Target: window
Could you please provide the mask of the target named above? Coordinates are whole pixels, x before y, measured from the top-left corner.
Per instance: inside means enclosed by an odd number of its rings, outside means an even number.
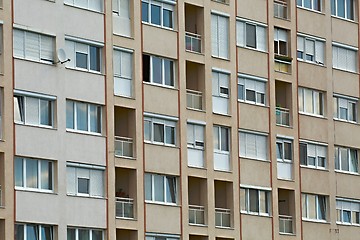
[[[188,123],[187,126],[187,147],[201,150],[204,150],[205,147],[204,138],[205,127],[202,125],[195,124],[191,123]]]
[[[94,104],[87,103],[69,100],[66,100],[66,129],[72,129],[78,131],[97,133],[101,134],[102,118],[102,110],[101,106]]]
[[[266,80],[261,78],[245,75],[240,75],[238,78],[238,100],[240,101],[244,101],[248,103],[252,103],[260,105],[265,105],[266,97],[265,98],[266,90]]]
[[[337,45],[333,43],[333,50],[332,48],[333,56],[333,68],[347,71],[352,72],[357,72],[357,56],[358,56],[357,52],[357,48],[351,47],[352,46]]]
[[[148,201],[166,203],[172,204],[176,204],[177,202],[177,180],[175,176],[171,176],[161,175],[155,174],[145,173],[145,199]]]
[[[215,113],[224,114],[228,114],[229,112],[229,98],[230,92],[229,83],[230,75],[226,73],[214,71],[212,73],[212,90],[213,108],[213,112]]]
[[[283,139],[277,139],[276,143],[276,147],[277,161],[284,162],[292,162],[293,157],[292,148],[292,142],[291,140]]]
[[[327,217],[327,196],[320,195],[308,194],[302,193],[302,218],[304,219],[317,220],[322,221],[326,221]]]
[[[54,187],[54,161],[45,160],[29,158],[21,157],[15,157],[15,185],[17,188],[36,189],[38,190],[53,191]]]
[[[67,230],[67,240],[103,240],[104,238],[104,231],[100,229],[79,228],[72,227],[68,227]]]
[[[143,81],[155,84],[174,87],[175,86],[174,75],[174,61],[169,59],[159,57],[155,56],[143,55]]]
[[[112,0],[113,21],[113,32],[124,36],[131,36],[131,25],[130,0]]]
[[[334,119],[339,119],[351,122],[357,122],[357,107],[358,103],[357,99],[352,98],[350,99],[345,98],[338,96],[334,96]]]
[[[249,158],[253,159],[266,160],[267,158],[267,136],[255,133],[246,132],[240,131],[239,133],[240,157]]]
[[[354,20],[354,4],[353,0],[331,0],[331,13],[332,15],[350,20]]]
[[[79,42],[67,40],[65,42],[66,53],[70,56],[68,56],[71,61],[66,62],[66,67],[85,70],[93,72],[101,72],[101,54],[102,46],[96,43],[90,45],[84,42]]]
[[[18,58],[31,60],[39,62],[49,63],[53,64],[54,59],[55,37],[42,34],[18,29],[13,29],[13,38],[14,44],[13,51],[14,57]]]
[[[32,224],[28,224],[16,223],[15,226],[15,239],[18,240],[53,240],[54,238],[53,226],[49,225]]]
[[[215,14],[211,14],[211,34],[212,52],[212,56],[228,59],[229,57],[229,18],[224,16]]]
[[[308,36],[298,35],[297,38],[297,59],[318,64],[320,65],[324,65],[325,46],[325,42],[326,41],[315,38]]]
[[[217,152],[221,152],[229,154],[230,148],[230,129],[226,127],[222,126],[215,126],[213,127],[214,141],[214,151]]]
[[[324,116],[324,98],[323,93],[315,90],[304,88],[299,87],[298,91],[299,103],[299,112],[317,115],[318,116]]]
[[[237,32],[237,45],[242,47],[246,47],[256,49],[262,51],[266,51],[267,46],[266,48],[267,41],[266,26],[263,24],[258,23],[254,22],[248,22],[244,20],[239,20],[236,22]]]
[[[356,149],[344,147],[335,146],[335,169],[338,170],[353,173],[358,173],[358,150]]]
[[[72,163],[68,162],[67,165],[67,194],[70,195],[81,196],[100,197],[104,197],[104,173],[105,167],[101,166],[92,165],[76,163]]]
[[[268,216],[270,215],[271,197],[271,192],[266,190],[262,190],[249,188],[242,188],[241,186],[240,191],[240,195],[241,213],[253,214],[258,215],[263,215]]]
[[[174,146],[176,145],[176,124],[177,118],[162,116],[160,115],[156,117],[152,117],[151,115],[146,115],[145,113],[144,120],[144,138],[145,142],[149,142],[159,144]]]
[[[321,11],[321,6],[322,8],[321,4],[322,0],[297,0],[297,6],[305,8],[316,11]]]
[[[99,12],[102,12],[103,10],[103,0],[64,0],[64,3],[67,5],[74,6],[82,8]]]
[[[274,31],[274,53],[277,55],[282,55],[287,56],[288,54],[288,31],[284,29],[279,28],[275,28]]]
[[[132,78],[133,72],[132,74],[133,59],[132,61],[133,54],[131,50],[131,52],[118,50],[114,50],[113,60],[114,76],[114,94],[117,95],[129,97],[133,96],[132,95]]]
[[[18,90],[14,90],[14,119],[15,123],[30,125],[40,126],[47,127],[54,127],[54,103],[57,97],[50,96],[34,93],[26,92]]]
[[[146,233],[146,237],[145,240],[178,240],[181,238],[177,235],[173,235],[165,234],[167,235],[162,234],[152,233]]]
[[[344,224],[359,225],[360,223],[360,201],[358,200],[336,199],[337,222],[339,224]]]
[[[321,145],[303,142],[301,142],[299,147],[300,151],[300,164],[304,166],[312,167],[314,168],[325,169],[327,164],[327,147]]]
[[[150,24],[172,29],[174,28],[174,6],[176,2],[173,0],[164,1],[158,0],[160,1],[150,0],[142,0],[142,22],[150,23]]]

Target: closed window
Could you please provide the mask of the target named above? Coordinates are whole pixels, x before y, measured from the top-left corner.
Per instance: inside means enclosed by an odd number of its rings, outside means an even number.
[[[318,64],[320,65],[324,65],[325,45],[325,41],[315,38],[308,36],[299,35],[297,38],[297,59]]]
[[[104,238],[104,231],[100,229],[81,228],[72,227],[68,227],[67,230],[67,240],[103,240]]]
[[[224,16],[215,14],[211,14],[211,34],[212,52],[212,56],[228,59],[229,57],[229,18]]]
[[[171,176],[154,174],[146,173],[145,176],[145,200],[155,202],[157,202],[175,204],[177,203],[177,179],[175,176]]]
[[[237,45],[242,47],[246,47],[256,49],[262,51],[266,51],[267,40],[266,27],[265,25],[253,22],[248,22],[244,20],[238,20],[236,24],[237,29]]]
[[[321,5],[322,0],[297,0],[297,6],[305,8],[312,10],[319,11],[321,11],[322,3]]]
[[[354,200],[336,199],[337,222],[339,224],[344,224],[359,225],[360,223],[360,201],[358,200]]]
[[[213,107],[213,111],[214,113],[227,114],[229,113],[229,97],[230,93],[229,82],[230,76],[229,74],[215,71],[213,71],[212,74],[212,91]]]
[[[205,136],[205,127],[202,125],[201,125],[189,123],[187,125],[187,147],[197,149],[204,150],[205,146],[204,140]]]
[[[298,91],[299,103],[299,110],[300,112],[312,114],[320,116],[324,116],[324,98],[323,93],[315,90],[304,88],[299,87]]]
[[[142,22],[150,23],[150,24],[172,29],[174,28],[174,10],[175,4],[176,2],[172,0],[167,1],[143,0],[142,1]]]
[[[66,53],[70,56],[68,56],[71,61],[66,62],[66,67],[85,70],[95,72],[101,72],[102,69],[101,64],[101,55],[102,47],[99,45],[85,43],[68,40],[65,41]]]
[[[299,150],[300,152],[300,163],[301,165],[315,168],[324,169],[327,167],[327,147],[325,146],[310,143],[302,142],[301,141]]]
[[[132,57],[133,59],[133,55],[132,51],[128,51],[114,50],[113,58],[114,78],[114,94],[117,95],[123,96],[130,97],[132,96],[133,76],[133,62]]]
[[[115,34],[119,34],[121,35],[130,37],[131,35],[131,15],[130,8],[131,10],[130,3],[133,1],[127,0],[112,0],[113,21],[113,31]]]
[[[357,99],[349,99],[337,96],[334,96],[334,117],[335,119],[339,119],[351,122],[357,122],[357,106],[358,102]]]
[[[54,232],[54,227],[50,225],[30,224],[31,223],[24,224],[26,223],[15,223],[15,239],[18,240],[51,240],[55,239]]]
[[[333,53],[333,68],[347,71],[352,72],[357,72],[357,49],[349,46],[343,46],[334,45],[333,43],[332,55]]]
[[[332,15],[350,20],[354,20],[354,1],[352,0],[331,0],[331,13]]]
[[[14,92],[14,120],[16,123],[30,125],[49,127],[54,127],[54,103],[56,99],[55,97],[38,94],[16,90]]]
[[[176,120],[169,120],[166,118],[161,118],[161,116],[158,117],[160,118],[155,117],[151,117],[145,116],[144,119],[144,138],[146,142],[149,142],[159,144],[175,146],[176,144]]]
[[[103,10],[103,1],[105,0],[64,0],[64,3],[67,5],[74,6],[78,7],[95,11],[100,12],[104,11]]]
[[[266,80],[264,79],[259,78],[250,76],[242,75],[238,77],[238,100],[243,101],[250,103],[254,103],[260,105],[265,105],[266,93]]]
[[[100,135],[102,128],[102,110],[101,106],[94,104],[87,103],[69,100],[66,100],[66,128],[84,132],[99,133]]]
[[[19,58],[48,63],[54,63],[54,57],[55,39],[54,37],[34,32],[26,31],[18,29],[14,29],[13,32],[13,51],[14,57]]]
[[[241,213],[253,214],[258,215],[263,215],[268,216],[270,215],[271,201],[271,192],[269,191],[256,189],[248,188],[240,188],[240,203]]]
[[[163,58],[155,56],[143,55],[143,81],[151,83],[160,85],[173,87],[175,86],[174,75],[174,61],[166,58]]]
[[[359,172],[358,167],[358,150],[356,149],[336,146],[335,149],[335,169],[338,170],[353,173],[357,173]]]
[[[214,151],[216,152],[220,152],[229,154],[230,148],[230,130],[228,127],[220,126],[215,126],[213,127],[213,131],[214,137],[213,135],[214,141]]]
[[[253,159],[266,160],[267,158],[267,136],[258,134],[257,133],[243,132],[239,132],[240,157],[249,158]]]
[[[54,187],[54,161],[21,157],[15,157],[15,184],[16,188],[36,189],[41,190],[49,191],[53,191]]]
[[[284,29],[279,28],[275,28],[274,31],[274,53],[277,55],[282,55],[287,56],[288,54],[288,31]]]
[[[309,194],[302,193],[302,218],[305,219],[315,220],[326,221],[328,212],[327,206],[328,205],[327,201],[328,197],[326,196],[321,195]]]
[[[81,196],[100,197],[104,197],[104,173],[105,167],[92,165],[73,163],[68,162],[67,165],[67,194],[70,195]]]

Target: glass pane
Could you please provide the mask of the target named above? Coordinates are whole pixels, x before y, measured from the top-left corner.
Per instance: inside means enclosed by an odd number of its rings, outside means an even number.
[[[76,240],[76,230],[74,229],[69,229],[68,227],[67,232],[67,240]]]
[[[26,187],[33,188],[37,188],[38,186],[38,160],[28,159],[26,159]]]
[[[260,195],[260,213],[269,213],[268,211],[267,196],[267,192],[263,191],[260,191],[259,189]]]
[[[352,20],[354,20],[354,13],[353,4],[353,0],[346,0],[346,14],[347,14],[346,18]]]
[[[246,206],[246,200],[247,202],[246,195],[246,190],[242,188],[240,188],[240,210],[243,211],[247,211]]]
[[[152,82],[155,83],[162,84],[162,62],[160,58],[156,57],[152,57]]]
[[[252,212],[259,212],[259,205],[258,190],[250,189],[249,190],[249,210]]]
[[[348,154],[348,150],[344,148],[340,148],[340,158],[341,170],[348,171],[349,171],[349,163]]]
[[[224,151],[229,151],[229,132],[227,128],[221,128],[221,150]]]
[[[313,0],[304,0],[304,7],[312,9],[311,8],[311,1]]]
[[[337,0],[337,16],[345,18],[345,3],[344,1],[346,0]]]
[[[287,142],[284,142],[284,155],[285,159],[290,160],[292,160],[292,144]]]
[[[351,211],[343,210],[342,218],[342,222],[349,223],[351,223]]]
[[[151,122],[147,120],[144,120],[144,140],[152,141],[151,140]]]
[[[88,54],[79,52],[76,52],[76,67],[80,68],[87,69],[88,64],[87,62]]]
[[[26,240],[37,240],[39,239],[38,228],[36,225],[27,225],[26,228],[26,236],[27,234]]]
[[[84,229],[79,229],[78,232],[78,238],[79,236],[78,240],[90,240],[89,231],[90,230]]]
[[[152,175],[148,174],[145,174],[145,179],[144,177],[145,185],[145,199],[148,200],[153,200],[152,197]]]
[[[149,8],[149,4],[145,2],[142,2],[142,21],[147,22],[149,22],[149,14],[148,12]]]
[[[50,226],[42,226],[40,232],[41,230],[40,234],[41,236],[41,240],[53,240],[52,235],[52,227]]]
[[[26,108],[25,115],[25,122],[29,124],[39,125],[39,99],[37,98],[30,97],[26,97],[25,100],[25,110]]]
[[[88,119],[87,104],[78,102],[76,104],[76,118],[77,130],[81,130],[86,131],[88,130]]]
[[[24,186],[23,177],[23,170],[24,172],[23,165],[23,159],[21,158],[15,158],[15,186],[23,187]]]
[[[357,151],[353,149],[350,149],[350,169],[348,169],[352,172],[358,172],[358,166]]]
[[[92,240],[102,240],[102,231],[100,230],[92,230]]]
[[[308,196],[307,200],[308,198],[308,209],[309,213],[308,218],[312,219],[316,219],[316,203],[315,196],[313,195],[306,195]]]
[[[153,4],[151,4],[151,23],[157,25],[161,25],[161,7]]]
[[[243,100],[244,100],[244,88],[245,90],[244,86],[239,84],[238,87],[238,99]]]
[[[91,70],[95,71],[100,72],[100,47],[90,46],[90,70]]]
[[[74,102],[70,101],[67,101],[66,104],[66,128],[73,129],[74,129]]]
[[[247,47],[256,48],[256,26],[251,24],[246,24],[246,45]]]
[[[213,127],[213,135],[214,145],[214,149],[220,150],[220,141],[219,137],[220,139],[219,132],[219,127]]]
[[[311,166],[315,166],[316,164],[315,165],[316,160],[315,157],[309,156],[308,157],[308,165]]]
[[[154,193],[155,201],[163,202],[165,201],[164,196],[164,177],[159,175],[153,175],[154,177]]]
[[[172,86],[174,86],[174,78],[173,65],[173,61],[165,59],[164,60],[164,71],[165,85]]]
[[[23,122],[24,120],[24,108],[23,97],[18,96],[14,96],[14,120],[19,122]]]
[[[255,92],[256,91],[252,90],[246,89],[246,100],[249,101],[254,102],[256,101]]]
[[[176,128],[167,126],[165,127],[166,135],[166,142],[164,143],[168,144],[175,145],[175,129]]]
[[[318,196],[318,219],[323,220],[327,219],[326,218],[326,200],[325,196]]]
[[[163,124],[155,123],[153,124],[154,132],[154,141],[157,142],[164,143],[164,126]]]
[[[300,164],[303,165],[307,165],[307,145],[305,144],[300,144]]]
[[[16,224],[15,227],[15,240],[24,240],[24,225],[18,224]]]
[[[166,177],[166,198],[167,202],[174,203],[176,203],[176,178],[174,177]]]
[[[78,178],[78,193],[87,194],[89,194],[89,181],[90,183],[89,179],[85,178]]]
[[[163,11],[163,25],[164,27],[173,28],[173,18],[172,20],[173,16],[172,11],[165,9]]]
[[[90,115],[90,131],[93,132],[100,133],[101,131],[101,107],[94,105],[89,105]]]
[[[313,95],[313,91],[306,89],[304,89],[305,107],[305,112],[310,113],[314,113],[314,109],[313,106],[314,102]]]
[[[53,163],[49,161],[40,161],[41,167],[41,175],[40,173],[41,181],[41,189],[53,190],[51,189],[53,189],[52,182],[52,181]]]
[[[278,142],[276,144],[276,149],[277,159],[283,160],[283,148],[282,150],[283,146],[282,143]]]
[[[40,124],[42,125],[46,125],[51,126],[52,124],[52,102],[47,100],[44,100],[40,99]]]
[[[348,110],[345,108],[340,107],[339,109],[340,111],[340,117],[339,115],[340,119],[347,120],[348,120]]]

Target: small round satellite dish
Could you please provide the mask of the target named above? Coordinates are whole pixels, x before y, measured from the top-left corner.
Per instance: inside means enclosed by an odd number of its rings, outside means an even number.
[[[58,58],[58,59],[61,63],[66,61],[67,60],[65,51],[63,50],[65,49],[60,48],[62,49],[58,49],[58,54],[57,52]]]

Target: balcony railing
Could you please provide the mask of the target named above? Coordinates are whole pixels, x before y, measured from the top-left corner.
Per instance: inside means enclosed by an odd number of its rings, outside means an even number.
[[[287,14],[287,6],[286,2],[279,1],[275,1],[277,2],[274,2],[274,16],[278,18],[287,19],[288,19]]]
[[[276,124],[284,126],[290,126],[290,114],[289,109],[278,107],[276,107]]]
[[[275,59],[275,71],[286,73],[291,73],[291,61],[287,61],[283,60]]]
[[[134,219],[134,200],[129,198],[123,198],[117,197],[116,200],[116,216],[117,218]]]
[[[201,225],[205,225],[205,208],[202,206],[189,205],[189,224]]]
[[[211,0],[213,1],[225,4],[229,4],[229,0]]]
[[[292,216],[280,215],[279,216],[279,232],[282,233],[288,234],[292,234],[294,233],[293,228],[293,220]]]
[[[215,223],[216,227],[229,228],[231,227],[231,213],[230,209],[216,208],[215,209]]]
[[[185,38],[186,50],[194,52],[201,53],[201,35],[188,32],[186,32]]]
[[[116,136],[115,139],[115,156],[122,157],[133,157],[133,140],[132,138],[120,137]]]
[[[186,91],[187,95],[187,107],[192,109],[201,110],[203,109],[202,104],[202,92],[198,91],[192,90],[187,89]]]

